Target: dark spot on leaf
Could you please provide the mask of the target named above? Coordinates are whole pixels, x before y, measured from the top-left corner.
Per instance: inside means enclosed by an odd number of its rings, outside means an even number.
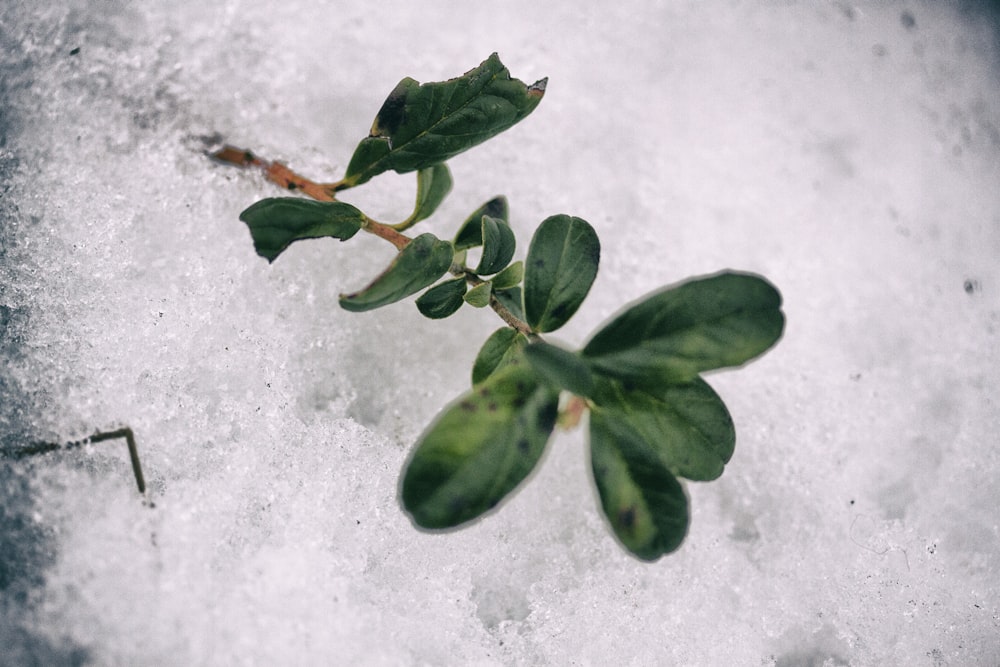
[[[498,410],[498,406],[496,402],[490,402],[487,407],[489,412],[493,413],[497,411]]]
[[[500,197],[496,197],[485,204],[483,208],[483,213],[491,217],[506,220],[506,215],[507,211],[504,199]]]
[[[545,261],[542,259],[536,259],[536,260],[532,262],[533,266],[540,269],[545,267]]]
[[[451,499],[449,503],[449,512],[453,515],[461,513],[466,507],[466,498],[462,494]]]
[[[478,394],[482,397],[484,398],[488,398],[491,394],[491,390],[487,388],[483,387],[478,390]]]
[[[407,94],[408,90],[404,79],[390,94],[386,99],[376,117],[376,123],[371,136],[388,136],[393,134],[403,123],[405,116]]]
[[[517,446],[519,452],[525,455],[529,453],[530,449],[530,445],[527,439],[522,439],[518,441]]]
[[[476,412],[478,406],[473,401],[465,400],[460,403],[460,408],[465,411],[470,412]]]
[[[636,508],[633,506],[625,508],[618,511],[618,522],[620,526],[630,531],[634,527],[636,518]]]
[[[914,16],[908,11],[903,11],[900,17],[900,21],[902,26],[908,30],[913,30],[916,26],[916,22]]]
[[[291,191],[298,189],[298,185],[297,184],[293,182],[289,182],[287,186],[287,189]]]

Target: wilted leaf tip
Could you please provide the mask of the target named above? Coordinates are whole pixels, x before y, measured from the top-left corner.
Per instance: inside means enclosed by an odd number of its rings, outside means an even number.
[[[528,95],[534,97],[539,98],[543,97],[546,89],[548,79],[546,77],[527,87],[527,91]]]

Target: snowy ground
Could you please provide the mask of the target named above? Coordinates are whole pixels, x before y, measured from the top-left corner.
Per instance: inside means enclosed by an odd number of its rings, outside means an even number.
[[[0,16],[0,445],[67,440],[124,424],[135,429],[155,508],[141,504],[120,442],[0,464],[0,663],[13,665],[536,664],[571,665],[994,665],[1000,663],[1000,353],[1000,55],[994,14],[944,2],[604,3],[595,11],[570,2],[161,2],[3,2]],[[446,325],[423,319],[409,303],[358,316],[337,308],[337,293],[361,286],[392,250],[375,238],[298,244],[272,266],[255,256],[239,211],[276,190],[257,176],[213,164],[202,155],[200,137],[216,133],[322,180],[338,178],[386,94],[401,77],[439,81],[476,65],[494,50],[526,82],[549,76],[547,96],[533,116],[504,136],[451,162],[457,187],[426,229],[448,238],[459,221],[493,194],[506,193],[522,245],[540,219],[559,211],[589,219],[603,239],[603,262],[593,293],[560,338],[576,344],[623,303],[663,284],[729,267],[766,274],[784,293],[788,332],[775,351],[743,370],[711,376],[738,424],[737,453],[719,482],[691,486],[693,528],[682,550],[651,565],[631,559],[613,542],[596,508],[580,431],[556,437],[540,472],[502,510],[467,530],[443,535],[418,533],[397,507],[396,481],[411,444],[436,411],[466,387],[474,352],[498,321],[470,308]],[[384,176],[345,198],[388,220],[405,218],[413,195],[413,177]]]

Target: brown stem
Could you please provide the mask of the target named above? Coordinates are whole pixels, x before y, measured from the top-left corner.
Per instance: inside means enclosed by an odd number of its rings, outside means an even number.
[[[413,239],[395,230],[392,226],[381,223],[366,217],[364,225],[362,228],[366,231],[386,240],[393,244],[399,250],[405,248]]]
[[[489,304],[492,310],[508,325],[524,335],[533,338],[538,336],[531,329],[528,324],[519,318],[500,302],[496,295],[491,293]],[[486,282],[473,272],[464,269],[464,266],[451,272],[457,276],[464,277],[468,283],[474,287]]]
[[[223,163],[244,168],[249,167],[258,168],[262,170],[266,178],[284,189],[292,191],[299,191],[314,199],[321,201],[334,201],[336,192],[344,187],[343,182],[328,184],[320,184],[303,177],[279,162],[269,162],[258,157],[248,150],[242,149],[229,145],[225,145],[219,150],[209,155],[214,159]]]
[[[499,317],[507,324],[526,336],[531,337],[537,336],[526,323],[518,318],[498,300],[496,296],[491,293],[490,302],[490,306]]]

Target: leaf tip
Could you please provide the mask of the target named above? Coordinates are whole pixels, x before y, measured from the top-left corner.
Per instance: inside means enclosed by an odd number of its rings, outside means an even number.
[[[540,98],[544,96],[546,90],[548,78],[546,76],[528,87],[527,90],[528,95],[533,97]]]

